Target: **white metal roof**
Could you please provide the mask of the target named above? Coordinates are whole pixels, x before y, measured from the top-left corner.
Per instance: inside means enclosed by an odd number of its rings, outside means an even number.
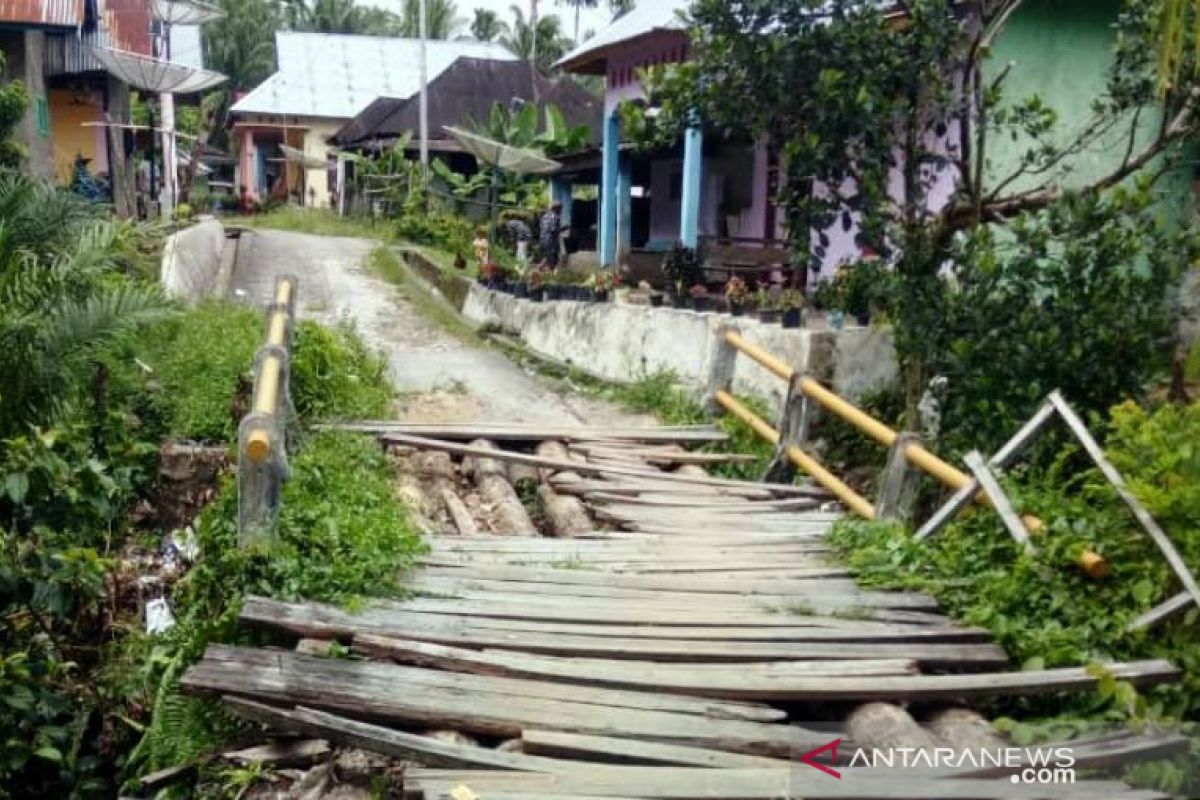
[[[590,60],[589,56],[610,47],[657,30],[682,30],[686,27],[679,14],[691,7],[691,0],[643,0],[631,10],[617,19],[612,24],[578,46],[559,61],[559,65],[569,65]]]
[[[233,106],[233,112],[350,119],[380,96],[407,98],[419,92],[419,39],[289,32],[277,32],[276,37],[278,71]],[[432,81],[460,57],[514,61],[517,57],[501,45],[471,41],[429,40],[427,44],[428,79]]]

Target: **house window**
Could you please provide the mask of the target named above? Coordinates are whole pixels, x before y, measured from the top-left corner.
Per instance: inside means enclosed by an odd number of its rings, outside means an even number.
[[[34,108],[37,134],[47,139],[50,135],[50,118],[48,102],[46,97],[40,95],[34,98]]]

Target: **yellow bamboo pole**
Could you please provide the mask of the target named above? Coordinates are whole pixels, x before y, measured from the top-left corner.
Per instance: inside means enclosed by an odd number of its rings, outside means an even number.
[[[277,281],[276,288],[275,303],[286,306],[290,306],[294,289],[292,278],[283,277]]]
[[[808,474],[819,484],[828,490],[849,507],[853,512],[866,519],[874,519],[875,514],[873,505],[826,469],[817,461],[794,445],[790,445],[785,448],[785,453],[794,464]],[[747,424],[760,436],[773,445],[778,445],[781,437],[780,433],[746,407],[729,393],[723,390],[716,393],[715,398],[720,405]]]
[[[264,358],[260,367],[254,397],[254,412],[274,418],[276,413],[279,389],[282,372],[282,363],[278,355],[270,354]],[[260,428],[251,432],[247,440],[247,456],[256,463],[262,463],[269,457],[272,446],[270,431],[264,428]]]
[[[286,332],[288,323],[288,313],[281,309],[273,313],[269,324],[267,336],[267,344],[283,347],[285,343]]]
[[[802,377],[798,385],[802,393],[831,413],[847,422],[885,447],[891,447],[898,438],[898,433],[810,378]],[[908,462],[930,475],[947,487],[957,491],[968,485],[972,479],[919,444],[913,443],[905,446],[904,455]],[[748,342],[734,330],[725,334],[726,342],[783,380],[790,381],[796,373],[794,369],[779,359]],[[1086,548],[1079,556],[1079,564],[1088,575],[1095,578],[1107,577],[1111,567],[1104,557]],[[1027,515],[1021,518],[1031,534],[1044,529],[1044,523],[1039,518]]]

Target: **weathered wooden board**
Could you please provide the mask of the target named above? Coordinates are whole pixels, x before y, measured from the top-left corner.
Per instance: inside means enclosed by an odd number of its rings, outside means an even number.
[[[492,599],[517,602],[550,602],[559,603],[600,602],[619,606],[634,603],[685,608],[714,599],[697,592],[637,589],[597,585],[498,581],[468,577],[449,577],[418,574],[408,582],[412,591],[438,597],[451,597],[488,601]],[[771,607],[803,606],[817,608],[827,607],[850,610],[870,608],[889,609],[934,610],[939,606],[930,596],[908,592],[874,592],[857,590],[853,584],[842,579],[813,580],[802,592],[771,594],[726,594],[719,599],[723,608],[753,610]]]
[[[516,739],[524,729],[533,728],[689,742],[705,747],[764,755],[785,756],[796,746],[819,746],[822,734],[784,725],[675,712],[606,706],[572,700],[523,695],[524,686],[506,691],[476,689],[472,683],[446,684],[445,677],[479,679],[483,676],[468,676],[385,664],[307,657],[284,651],[211,646],[202,661],[190,668],[180,683],[186,691],[243,697],[277,705],[301,705],[335,713],[409,725],[455,729],[487,736]],[[585,687],[562,684],[544,684],[578,693]],[[487,678],[491,681],[510,682],[508,678]]]
[[[401,434],[388,433],[381,437],[385,443],[399,444],[427,450],[437,450],[466,456],[487,457],[538,467],[576,472],[582,474],[606,474],[649,479],[663,483],[676,483],[708,486],[740,488],[748,485],[757,489],[766,488],[775,494],[793,496],[812,495],[812,491],[807,487],[778,484],[768,485],[675,472],[670,473],[611,466],[602,466],[567,460],[551,459],[508,451],[494,451],[448,441]]]
[[[818,677],[796,673],[805,662],[781,662],[761,669],[762,675],[756,675],[754,664],[725,668],[725,680],[721,680],[723,665],[710,665],[697,680],[683,672],[695,669],[697,665],[663,665],[653,672],[646,666],[627,675],[619,671],[623,662],[573,659],[489,651],[482,652],[363,635],[355,638],[355,647],[393,658],[408,657],[450,668],[502,671],[506,674],[539,675],[561,679],[573,674],[575,680],[626,686],[651,686],[660,691],[680,691],[704,696],[777,701],[814,701],[871,700],[916,701],[950,700],[978,696],[1006,696],[1090,689],[1097,681],[1085,668],[1076,668],[976,674],[853,676]],[[1144,661],[1108,665],[1115,678],[1148,685],[1178,678],[1178,670],[1166,661]],[[850,669],[858,662],[844,662]]]
[[[523,753],[589,762],[604,762],[721,768],[785,768],[791,765],[787,761],[743,754],[639,740],[577,734],[558,731],[525,730],[521,735]],[[575,763],[575,767],[586,768],[590,765]]]
[[[603,765],[564,774],[516,772],[413,769],[406,774],[406,792],[446,797],[459,784],[490,800],[552,795],[565,796],[664,798],[675,800],[722,798],[726,800],[776,800],[780,798],[804,798],[808,800],[1008,800],[1118,800],[1155,800],[1167,797],[1161,793],[1131,790],[1126,784],[1113,781],[1087,781],[1049,786],[990,779],[960,779],[908,778],[902,775],[857,775],[844,770],[840,781],[815,769],[779,768],[710,769],[701,767],[667,767]]]
[[[336,424],[327,427],[373,434],[409,434],[424,437],[469,441],[482,438],[498,441],[521,442],[539,442],[545,440],[584,441],[600,442],[615,439],[643,443],[651,442],[705,444],[728,441],[728,434],[713,426],[615,427],[604,429],[569,426],[538,425],[514,423],[412,423],[389,421],[362,421]]]
[[[761,579],[750,581],[722,577],[662,575],[622,575],[600,570],[475,565],[468,569],[449,567],[429,567],[423,570],[422,575],[465,578],[480,580],[604,586],[657,591],[684,591],[698,593],[753,595],[760,594],[801,594],[811,586],[818,588],[828,586],[828,579],[845,577],[849,572],[839,568],[812,571],[801,580]]]

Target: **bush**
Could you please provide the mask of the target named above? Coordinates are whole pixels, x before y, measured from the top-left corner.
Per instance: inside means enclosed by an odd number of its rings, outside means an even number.
[[[917,544],[899,527],[848,521],[836,526],[834,538],[862,579],[870,583],[929,591],[953,614],[970,624],[986,626],[1018,662],[1051,667],[1117,659],[1168,658],[1185,670],[1181,684],[1157,688],[1134,707],[1112,703],[1113,699],[1082,695],[1034,706],[1045,713],[1074,713],[1122,720],[1132,714],[1194,719],[1200,714],[1200,642],[1194,634],[1200,611],[1193,607],[1143,633],[1126,632],[1128,622],[1182,589],[1166,561],[1098,470],[1075,471],[1077,448],[1067,445],[1050,466],[1025,470],[1005,482],[1018,511],[1037,514],[1047,525],[1037,537],[1037,552],[1031,556],[1015,544],[992,511],[981,506],[967,511],[937,537]],[[1190,444],[1200,440],[1200,403],[1186,407],[1165,406],[1150,413],[1130,402],[1113,409],[1108,426],[1107,452],[1134,491],[1171,537],[1193,572],[1200,571],[1200,450]],[[1083,546],[1097,550],[1111,562],[1114,574],[1106,581],[1089,580],[1075,565]]]
[[[301,418],[309,421],[348,418],[367,419],[384,417],[387,413],[394,393],[387,376],[387,361],[382,355],[371,352],[353,327],[347,324],[333,330],[308,321],[302,321],[296,326],[294,355],[291,367],[291,385],[294,405]]]
[[[431,246],[468,259],[473,258],[474,225],[464,218],[438,211],[427,211],[422,208],[411,208],[406,206],[395,227],[395,237],[401,240],[413,243]]]

